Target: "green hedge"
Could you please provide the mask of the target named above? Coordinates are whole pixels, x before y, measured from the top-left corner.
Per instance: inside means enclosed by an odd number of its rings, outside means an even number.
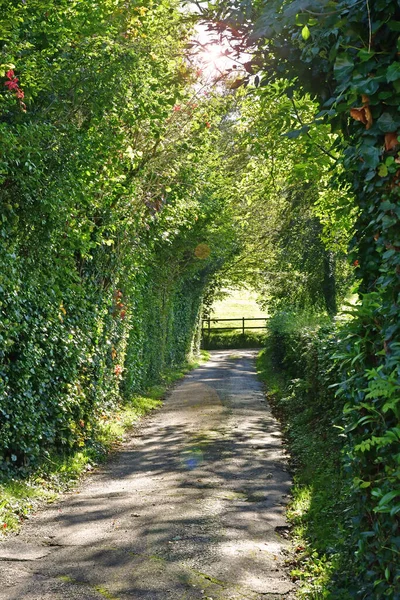
[[[395,417],[397,402],[383,372],[381,389],[375,398],[365,388],[365,372],[357,363],[362,357],[365,340],[358,336],[358,343],[354,344],[354,336],[358,335],[360,312],[364,315],[365,323],[371,323],[371,313],[380,309],[372,297],[369,306],[365,299],[363,308],[357,307],[348,321],[330,324],[328,320],[285,312],[277,314],[269,321],[270,335],[268,344],[272,362],[278,371],[284,373],[286,380],[286,391],[277,404],[286,422],[293,452],[302,469],[310,460],[310,454],[317,448],[318,457],[309,475],[318,507],[316,518],[330,521],[329,513],[335,516],[332,526],[339,534],[331,539],[333,550],[324,546],[323,540],[312,539],[312,543],[322,552],[336,552],[341,558],[336,560],[336,574],[331,581],[329,598],[399,599],[400,595],[400,575],[398,558],[400,546],[398,517],[399,513],[398,428]],[[329,490],[332,479],[336,481],[334,495],[329,493],[322,504],[317,499],[324,496],[323,485]],[[358,399],[354,400],[349,383],[353,386],[357,376],[360,382]],[[327,481],[323,472],[332,470],[332,474]],[[385,409],[383,389],[388,389]],[[315,538],[315,527],[310,527],[310,536]],[[314,436],[318,436],[325,442],[319,445]]]
[[[23,473],[51,450],[68,451],[89,441],[99,419],[140,389],[157,380],[164,369],[182,363],[198,341],[198,321],[203,290],[231,250],[234,241],[233,228],[226,224],[220,173],[210,174],[209,163],[215,165],[220,121],[227,99],[202,95],[193,103],[193,85],[199,76],[183,57],[190,26],[174,0],[158,3],[99,0],[71,4],[68,0],[41,0],[17,3],[7,0],[3,3],[0,27],[0,470]]]
[[[387,316],[381,293],[373,292],[362,295],[362,302],[351,309],[352,318],[342,330],[340,347],[334,358],[341,363],[342,379],[338,392],[344,403],[344,434],[347,440],[344,464],[352,485],[353,500],[356,508],[352,524],[353,530],[352,541],[360,574],[359,597],[375,599],[387,598],[400,600],[400,370],[400,344],[398,340],[398,319],[397,310],[392,310]]]
[[[212,332],[209,334],[205,331],[202,338],[202,348],[207,350],[220,349],[261,348],[264,345],[266,336],[265,333],[247,332],[244,333],[236,331],[226,332]]]
[[[165,368],[182,363],[192,350],[192,342],[199,315],[202,286],[190,277],[168,282],[168,289],[157,278],[157,257],[149,266],[149,277],[131,282],[129,291],[119,288],[105,290],[89,281],[59,280],[56,265],[52,265],[44,272],[42,264],[39,272],[30,267],[29,272],[19,275],[24,285],[18,285],[19,277],[1,295],[2,314],[7,316],[2,322],[3,344],[2,349],[0,423],[0,453],[3,470],[11,466],[26,467],[52,446],[65,450],[85,443],[102,414],[115,408],[118,403],[157,379]],[[19,267],[23,270],[23,261],[19,260]]]

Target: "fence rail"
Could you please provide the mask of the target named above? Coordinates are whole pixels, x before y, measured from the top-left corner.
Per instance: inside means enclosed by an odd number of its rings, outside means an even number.
[[[207,318],[202,320],[202,333],[204,337],[205,332],[208,336],[213,332],[222,331],[237,330],[241,330],[244,335],[245,330],[254,329],[266,329],[267,327],[266,321],[267,323],[268,318],[247,318],[243,317],[241,318],[223,318],[219,319],[211,318]],[[240,326],[216,327],[211,327],[211,323],[212,324],[222,322],[240,322]],[[253,322],[255,321],[263,321],[265,325],[251,326],[247,326],[246,323],[249,322]]]

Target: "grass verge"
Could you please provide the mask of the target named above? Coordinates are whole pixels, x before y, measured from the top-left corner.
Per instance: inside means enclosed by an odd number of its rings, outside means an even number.
[[[25,478],[8,477],[0,482],[0,535],[18,530],[22,522],[44,503],[55,501],[60,493],[74,486],[84,475],[106,460],[108,456],[120,446],[129,430],[139,422],[140,418],[162,405],[162,399],[170,386],[190,371],[209,358],[208,353],[203,351],[199,360],[188,361],[178,368],[168,370],[164,373],[160,384],[154,385],[141,394],[136,395],[112,414],[103,417],[99,423],[94,435],[85,445],[68,456],[54,453],[45,458],[41,464]]]
[[[334,416],[315,404],[311,407],[305,403],[301,388],[302,380],[289,380],[285,373],[275,368],[271,359],[271,352],[268,339],[267,346],[259,355],[257,364],[259,376],[266,384],[268,400],[275,414],[281,420],[291,459],[291,468],[294,481],[291,500],[287,512],[288,519],[292,526],[293,550],[288,562],[293,580],[300,580],[299,598],[310,600],[321,600],[326,599],[349,600],[353,597],[346,591],[346,575],[344,551],[346,532],[346,514],[344,480],[341,469],[341,442],[333,423]]]

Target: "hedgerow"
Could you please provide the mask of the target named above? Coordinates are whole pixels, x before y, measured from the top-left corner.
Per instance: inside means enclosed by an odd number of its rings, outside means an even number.
[[[332,325],[326,317],[312,317],[288,311],[279,312],[269,321],[270,337],[268,342],[269,356],[275,368],[284,373],[286,384],[280,390],[276,406],[283,416],[292,448],[294,464],[301,474],[296,480],[301,485],[311,485],[312,504],[300,521],[308,541],[320,552],[334,557],[328,578],[321,591],[329,598],[378,597],[398,598],[399,569],[398,565],[399,541],[396,515],[398,514],[398,421],[393,410],[398,404],[394,384],[387,383],[384,377],[374,396],[362,387],[363,365],[367,351],[366,342],[371,324],[371,316],[379,313],[381,306],[376,295],[370,294],[370,305],[360,304],[349,308],[350,318]],[[315,523],[328,508],[334,518],[334,522],[326,520],[319,530]],[[353,387],[358,382],[359,400],[356,410],[352,401]],[[364,320],[365,332],[362,338],[358,332],[359,318]],[[332,498],[325,495],[331,484],[336,488]],[[312,505],[320,506],[315,515]],[[369,438],[366,434],[373,427],[373,433]],[[365,572],[366,560],[371,568]],[[377,375],[373,370],[371,378]]]
[[[4,2],[0,19],[0,263],[0,469],[26,471],[51,449],[67,452],[86,443],[100,418],[160,376],[164,368],[181,363],[194,349],[203,290],[224,256],[232,252],[230,227],[222,217],[225,209],[215,181],[205,177],[209,163],[216,160],[219,123],[228,99],[197,93],[194,86],[199,74],[184,58],[184,48],[190,27],[174,0],[134,2],[104,0],[82,3],[37,0],[27,3]]]
[[[345,451],[345,438],[337,434],[343,429],[343,400],[335,394],[334,384],[339,376],[338,366],[332,359],[332,355],[337,349],[341,326],[334,327],[328,318],[287,310],[276,314],[269,320],[269,334],[266,345],[260,356],[258,366],[261,377],[265,380],[268,398],[275,412],[282,422],[289,447],[294,483],[288,515],[294,527],[293,535],[295,550],[291,558],[291,576],[301,581],[299,598],[335,598],[342,600],[353,598],[357,590],[357,581],[354,575],[355,567],[350,538],[352,507],[349,492],[349,485],[342,462],[342,456]]]

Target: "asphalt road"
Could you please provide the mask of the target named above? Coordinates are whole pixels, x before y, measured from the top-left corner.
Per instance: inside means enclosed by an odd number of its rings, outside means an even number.
[[[79,488],[65,495],[55,504],[46,507],[24,524],[19,534],[0,543],[0,600],[7,600],[137,600],[276,600],[293,598],[295,587],[288,577],[283,566],[287,531],[284,507],[290,487],[290,482],[278,424],[272,416],[254,367],[255,350],[213,351],[210,361],[192,372],[176,386],[161,409],[147,418],[115,457],[104,467],[90,474]]]

